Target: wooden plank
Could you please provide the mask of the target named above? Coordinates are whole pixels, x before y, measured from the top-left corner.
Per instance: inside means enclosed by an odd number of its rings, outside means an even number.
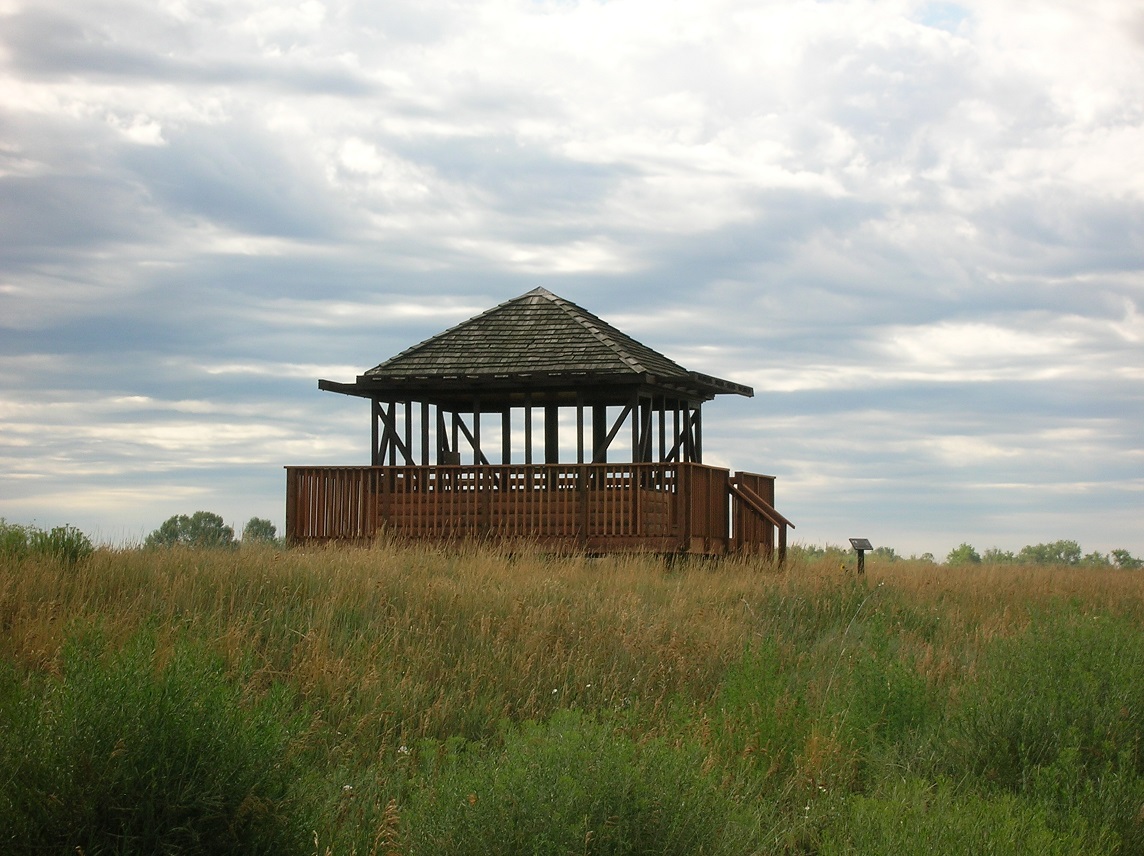
[[[435,540],[468,537],[528,539],[542,536],[567,539],[569,546],[596,549],[607,539],[618,548],[625,543],[633,549],[670,543],[670,550],[682,549],[711,554],[727,550],[729,524],[726,471],[697,465],[635,464],[564,464],[535,466],[411,466],[344,468],[287,468],[289,535],[301,541],[370,539],[381,524],[402,536]]]

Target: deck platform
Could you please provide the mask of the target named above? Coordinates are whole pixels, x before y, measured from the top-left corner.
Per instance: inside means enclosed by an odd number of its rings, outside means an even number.
[[[745,553],[784,559],[789,521],[774,509],[774,478],[691,463],[602,463],[594,464],[463,465],[339,467],[287,467],[286,537],[291,544],[310,544],[334,541],[369,542],[383,531],[400,539],[452,542],[466,540],[497,542],[525,541],[563,552],[609,553],[638,552],[716,556]]]

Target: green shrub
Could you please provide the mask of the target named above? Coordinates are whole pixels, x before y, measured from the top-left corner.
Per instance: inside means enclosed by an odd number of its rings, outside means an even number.
[[[733,824],[731,805],[702,771],[702,755],[651,739],[638,743],[607,725],[578,712],[562,710],[546,724],[529,723],[506,731],[502,748],[483,750],[476,746],[444,755],[414,795],[408,821],[413,854],[692,854],[744,852],[741,830]]]
[[[976,681],[966,687],[951,718],[946,746],[946,769],[955,776],[967,773],[981,777],[986,783],[1040,800],[1054,810],[1062,822],[1075,815],[1096,818],[1112,827],[1122,839],[1124,852],[1144,852],[1144,821],[1139,814],[1144,803],[1144,636],[1131,621],[1079,615],[1071,621],[1056,621],[1049,627],[1035,626],[1021,636],[997,641],[983,651]]]
[[[29,553],[29,533],[27,527],[16,524],[11,524],[0,517],[0,556],[18,559],[22,559]]]
[[[1108,836],[1089,836],[1086,830],[1060,832],[1054,829],[1043,809],[1014,795],[984,795],[974,792],[958,793],[947,780],[933,784],[912,778],[895,784],[874,794],[847,797],[840,811],[825,824],[816,852],[821,856],[884,856],[935,856],[986,853],[1002,856],[1079,856],[1092,853],[1108,853],[1115,842]]]
[[[855,655],[848,678],[840,687],[839,698],[831,703],[839,709],[843,731],[866,755],[881,747],[905,741],[927,721],[935,717],[936,705],[924,679],[915,670],[886,651],[867,650]]]
[[[53,528],[49,533],[34,526],[22,526],[8,523],[0,518],[0,555],[21,560],[33,555],[41,556],[53,559],[71,567],[86,559],[93,551],[93,545],[89,538],[77,528],[67,525]]]
[[[176,649],[165,664],[158,665],[153,643],[144,634],[118,652],[107,652],[97,638],[69,642],[59,676],[21,683],[9,669],[0,684],[0,850],[15,852],[136,854],[300,853],[307,838],[300,823],[303,808],[290,798],[289,742],[290,700],[280,691],[248,703],[224,676],[219,662],[199,649],[186,646]]]
[[[74,566],[93,553],[93,545],[89,538],[77,528],[66,525],[53,528],[50,532],[34,531],[29,538],[30,552],[52,558],[67,566]]]
[[[779,788],[794,769],[796,757],[805,744],[811,720],[800,684],[793,678],[791,666],[773,637],[765,637],[753,645],[737,660],[729,664],[711,716],[713,746],[724,759],[734,759],[743,772],[751,773],[762,793]]]

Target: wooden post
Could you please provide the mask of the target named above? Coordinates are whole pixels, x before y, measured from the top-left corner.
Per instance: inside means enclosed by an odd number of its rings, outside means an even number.
[[[380,454],[380,402],[376,399],[371,399],[371,465],[376,466],[381,465]]]
[[[430,406],[428,400],[421,401],[421,460],[422,466],[428,466],[430,461],[429,454],[430,424]]]
[[[582,392],[576,392],[576,411],[577,433],[577,464],[584,464],[584,405]]]
[[[659,409],[659,453],[658,457],[660,462],[664,462],[665,456],[667,451],[666,446],[666,399],[661,402]]]
[[[559,460],[558,415],[559,407],[554,404],[546,404],[545,409],[544,424],[545,446],[545,464],[557,464]]]
[[[694,425],[693,456],[694,463],[702,463],[702,405],[698,404],[695,409],[693,417]]]
[[[396,418],[396,402],[391,401],[388,406],[387,412],[386,436],[389,449],[389,466],[396,466],[397,444],[397,435],[395,422]]]
[[[532,398],[531,393],[525,395],[524,423],[525,421],[525,449],[524,462],[527,466],[532,464]]]
[[[285,525],[285,536],[287,544],[293,544],[298,542],[297,524],[298,488],[299,474],[296,468],[286,467],[286,502]]]
[[[414,464],[412,445],[412,400],[406,400],[404,404],[405,430],[405,448],[403,453],[404,463],[410,466]]]
[[[685,462],[690,463],[694,462],[693,453],[693,442],[691,414],[689,402],[685,401],[682,404],[682,412],[683,446],[681,458]]]
[[[593,463],[605,463],[607,459],[607,409],[605,405],[592,405],[592,431]]]
[[[475,397],[473,405],[474,414],[473,433],[473,444],[474,448],[473,455],[473,464],[476,465],[480,464],[482,455],[481,446],[481,414],[479,397]]]
[[[633,463],[639,463],[641,459],[642,446],[640,433],[641,423],[639,414],[640,410],[640,398],[638,392],[633,394],[630,405],[631,411],[631,425],[632,443],[631,459]]]
[[[511,410],[506,407],[502,414],[502,444],[501,463],[508,466],[511,462]]]
[[[444,412],[439,404],[437,407],[437,447],[436,464],[441,465],[444,463],[445,455],[449,450],[447,426]]]

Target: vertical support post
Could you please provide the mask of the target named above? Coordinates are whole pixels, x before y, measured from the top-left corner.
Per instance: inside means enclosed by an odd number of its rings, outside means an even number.
[[[524,462],[527,466],[532,464],[532,449],[533,445],[532,430],[532,397],[530,392],[525,397],[525,409],[524,413],[525,431],[525,447]]]
[[[658,418],[659,438],[659,453],[658,458],[660,462],[663,462],[666,455],[666,399],[663,399],[658,409],[659,419]]]
[[[299,473],[295,468],[286,467],[286,498],[285,521],[285,537],[288,544],[293,544],[297,542],[298,538],[297,530],[298,494]]]
[[[641,462],[642,445],[640,431],[641,426],[640,413],[640,398],[638,392],[633,394],[630,405],[631,409],[631,423],[632,445],[631,459],[633,463],[637,463]]]
[[[593,463],[605,463],[607,459],[607,453],[606,442],[608,433],[607,418],[607,409],[605,405],[592,405]]]
[[[674,458],[676,463],[681,463],[683,460],[681,439],[680,432],[680,411],[681,403],[677,401],[673,408],[673,430]]]
[[[502,423],[501,430],[502,438],[501,463],[508,466],[511,462],[511,409],[506,407],[502,414]]]
[[[371,399],[371,466],[377,466],[381,465],[380,455],[379,451],[380,447],[380,402],[376,399]]]
[[[694,449],[692,427],[691,412],[689,402],[684,401],[681,403],[682,409],[682,417],[684,437],[682,458],[684,462],[690,463],[694,461],[693,455]]]
[[[702,405],[698,404],[695,409],[693,418],[694,422],[694,438],[693,461],[696,463],[702,463]]]
[[[474,397],[473,409],[474,413],[473,430],[473,462],[474,466],[480,464],[482,455],[481,446],[481,413],[479,397]]]
[[[441,466],[444,462],[445,454],[449,451],[447,427],[444,412],[440,404],[437,407],[437,447],[436,464]]]
[[[397,445],[396,418],[396,402],[391,401],[387,408],[387,424],[386,428],[389,451],[389,466],[396,466]]]
[[[576,412],[577,434],[577,464],[584,464],[584,406],[583,397],[581,392],[576,392]]]
[[[554,404],[545,404],[544,414],[545,464],[557,464],[559,460],[558,418],[559,408]]]
[[[421,402],[421,462],[422,466],[428,466],[430,461],[429,456],[430,425],[430,403],[426,400]]]
[[[405,439],[404,463],[411,466],[415,463],[413,455],[412,444],[412,400],[406,400],[404,404],[405,432]]]

